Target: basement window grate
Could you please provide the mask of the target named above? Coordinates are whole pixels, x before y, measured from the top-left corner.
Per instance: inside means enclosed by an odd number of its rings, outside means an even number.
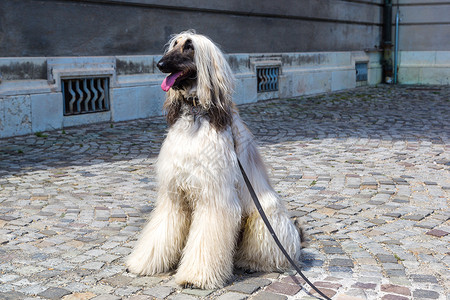
[[[358,82],[367,81],[368,79],[368,70],[367,63],[357,63],[355,64],[356,74],[356,81]]]
[[[279,68],[277,67],[266,67],[262,68],[257,68],[257,92],[265,92],[278,91],[278,82]]]
[[[84,78],[62,79],[62,89],[64,108],[64,115],[66,116],[109,111],[110,107],[109,100],[109,77],[94,77],[92,78]]]

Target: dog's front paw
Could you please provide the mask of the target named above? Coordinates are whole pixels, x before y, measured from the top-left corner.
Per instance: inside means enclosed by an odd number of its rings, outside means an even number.
[[[200,289],[201,287],[196,285],[196,284],[189,282],[184,282],[186,283],[182,284],[183,288],[186,289]]]
[[[223,284],[222,284],[218,282],[206,281],[201,279],[197,279],[192,277],[188,278],[184,277],[181,277],[180,274],[176,274],[175,277],[175,282],[182,287],[186,289],[214,289],[223,287]]]

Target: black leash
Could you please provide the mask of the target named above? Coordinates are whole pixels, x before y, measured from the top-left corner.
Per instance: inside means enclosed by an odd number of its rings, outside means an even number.
[[[327,300],[332,300],[328,297],[310,282],[307,278],[301,271],[294,261],[289,255],[279,240],[274,231],[262,207],[252,186],[238,158],[238,163],[245,182],[252,198],[259,213],[267,228],[275,241],[275,242],[290,263],[298,273],[304,280],[310,286],[318,293]]]

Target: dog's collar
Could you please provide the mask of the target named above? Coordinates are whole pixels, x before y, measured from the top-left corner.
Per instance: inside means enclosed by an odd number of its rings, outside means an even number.
[[[188,104],[194,107],[198,106],[199,105],[200,105],[198,96],[194,95],[191,95],[187,97],[184,97],[184,101]]]
[[[193,116],[194,120],[195,121],[199,116],[203,116],[207,115],[207,113],[200,104],[199,99],[197,95],[190,95],[187,97],[183,97],[183,101],[185,106],[185,112]]]

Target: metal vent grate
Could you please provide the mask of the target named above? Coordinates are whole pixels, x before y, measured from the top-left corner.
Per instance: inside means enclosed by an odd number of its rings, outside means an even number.
[[[64,104],[64,116],[101,112],[104,111],[109,111],[109,78],[106,77],[102,78],[97,77],[93,78],[87,78],[65,79],[62,80],[62,89]]]
[[[355,64],[356,74],[356,81],[367,81],[368,79],[368,72],[367,63],[357,63]]]
[[[266,67],[264,68],[258,68],[257,71],[257,92],[263,92],[278,91],[278,82],[279,68],[277,67]]]

